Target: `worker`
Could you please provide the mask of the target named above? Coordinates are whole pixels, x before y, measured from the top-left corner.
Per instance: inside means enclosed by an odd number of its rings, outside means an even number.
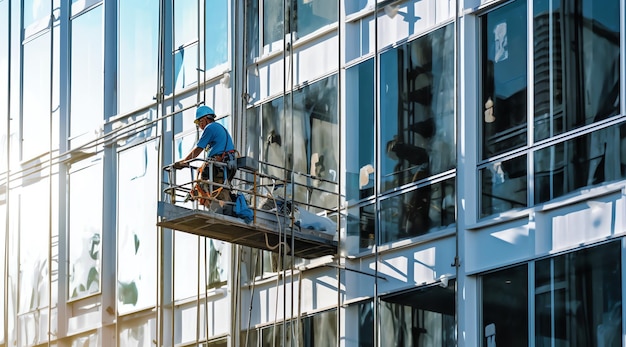
[[[195,125],[203,131],[194,148],[181,160],[174,163],[174,168],[178,169],[189,166],[189,161],[195,158],[204,151],[208,152],[206,158],[217,162],[226,163],[236,161],[234,144],[231,136],[225,127],[215,121],[216,116],[212,108],[202,105],[196,108]],[[230,181],[236,172],[236,167],[232,165],[213,165],[213,182],[225,184],[224,176]],[[214,190],[219,188],[220,192],[214,197],[223,201],[232,201],[229,188],[224,187],[215,187]],[[201,180],[209,180],[209,170],[205,169],[207,162],[199,169],[201,172]]]

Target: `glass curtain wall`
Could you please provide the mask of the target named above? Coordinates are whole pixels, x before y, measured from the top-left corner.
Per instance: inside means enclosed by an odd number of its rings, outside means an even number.
[[[378,189],[385,194],[380,204],[381,227],[380,242],[385,243],[425,234],[454,223],[454,179],[433,182],[430,177],[454,169],[456,165],[454,106],[454,25],[450,24],[380,55],[380,107],[381,179]]]
[[[584,346],[621,346],[622,310],[621,241],[608,243],[497,271],[481,276],[482,288],[482,303],[481,346],[489,347],[494,345],[521,346],[529,346],[529,338],[534,338],[534,346],[553,346],[557,345]],[[529,306],[533,306],[533,311],[529,311]]]
[[[527,2],[518,0],[499,7],[481,17],[481,84],[482,102],[480,111],[481,149],[483,162],[479,167],[481,183],[480,218],[548,201],[580,189],[625,177],[624,126],[620,124],[620,51],[620,2],[616,0],[600,3],[589,0],[534,0],[530,22],[527,17]],[[528,84],[528,71],[532,71],[533,102],[531,111],[527,106]],[[532,25],[533,52],[527,52],[527,26]]]

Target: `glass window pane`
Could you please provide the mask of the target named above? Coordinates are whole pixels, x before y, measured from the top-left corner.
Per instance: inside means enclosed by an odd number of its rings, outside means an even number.
[[[23,187],[20,197],[20,209],[19,218],[20,222],[19,265],[19,313],[28,313],[47,306],[49,302],[49,292],[48,273],[49,269],[48,258],[48,250],[50,246],[49,237],[50,226],[48,217],[49,211],[49,182],[45,180],[40,180],[35,183]],[[28,326],[23,328],[30,333],[33,338],[39,334],[36,326]],[[28,315],[34,319],[38,315],[32,316]],[[31,319],[30,323],[37,323]]]
[[[48,19],[51,13],[51,1],[31,0],[23,0],[23,28],[28,28],[32,24],[44,20],[44,21]]]
[[[382,201],[381,206],[381,233],[380,242],[385,243],[433,232],[454,223],[455,197],[454,179],[418,188]]]
[[[119,113],[124,113],[148,104],[152,102],[157,89],[158,28],[159,20],[159,2],[152,0],[138,0],[136,1],[119,1],[119,83],[119,90],[117,94],[119,103]]]
[[[142,320],[128,324],[120,324],[119,331],[119,340],[118,345],[123,346],[133,347],[150,346],[157,339],[156,332],[156,327],[157,325],[156,318],[149,318],[146,320]]]
[[[22,161],[46,152],[49,147],[50,137],[50,80],[51,76],[50,57],[50,33],[47,33],[29,42],[24,45],[23,60],[23,91],[22,110],[23,114],[22,131]]]
[[[198,38],[198,1],[174,1],[174,49],[180,48],[182,46],[192,43],[197,42]]]
[[[158,181],[158,147],[156,141],[149,142],[121,152],[119,156],[118,201],[118,270],[117,274],[118,292],[118,310],[121,314],[156,305],[156,290],[157,282],[156,277],[157,251],[156,228],[153,219],[157,209],[157,197],[151,198],[146,194],[137,194],[137,192],[152,192]]]
[[[484,217],[488,215],[500,213],[511,209],[525,207],[527,206],[527,161],[526,156],[493,163],[485,168],[480,170],[481,188],[481,203],[480,216]]]
[[[345,193],[347,201],[355,201],[365,198],[374,194],[375,173],[374,150],[375,146],[374,137],[374,112],[375,108],[374,101],[374,63],[371,59],[354,67],[347,69],[346,74],[346,87],[345,91],[346,117],[345,164],[346,176]]]
[[[246,35],[245,40],[247,47],[246,63],[252,63],[255,58],[259,56],[259,0],[246,0],[247,21],[246,30]]]
[[[626,124],[622,124],[595,131],[589,134],[548,147],[537,151],[534,158],[535,198],[536,203],[548,201],[580,188],[590,186],[625,177],[626,149]]]
[[[619,113],[620,105],[619,89],[620,83],[620,33],[619,29],[620,9],[620,0],[612,0],[600,2],[591,0],[534,0],[534,18],[535,110],[535,139],[540,140],[601,120]]]
[[[526,2],[518,0],[490,12],[482,18],[482,100],[481,111],[483,115],[482,128],[482,157],[486,158],[525,145],[527,141],[527,31]]]
[[[228,41],[229,33],[229,17],[228,5],[229,1],[225,0],[206,0],[205,4],[206,10],[205,18],[206,24],[206,33],[205,38],[206,42],[205,65],[205,71],[227,62],[229,54],[229,45]]]
[[[455,299],[454,280],[450,280],[447,287],[435,286],[392,295],[381,298],[380,311],[380,324],[381,338],[384,346],[434,346],[449,347],[456,346],[455,331]]]
[[[103,52],[103,6],[99,6],[72,20],[71,79],[71,109],[70,136],[75,137],[98,128],[103,121],[103,87],[104,83]]]
[[[375,232],[376,214],[375,205],[371,203],[363,206],[355,206],[348,209],[347,224],[347,239],[343,246],[347,248],[348,254],[353,254],[371,249],[372,249],[375,244]]]
[[[536,336],[535,344],[539,347],[559,345],[582,346],[621,346],[622,331],[621,266],[621,242],[614,242],[591,248],[536,262],[535,268],[544,270],[536,272],[535,326]]]
[[[337,79],[334,75],[296,91],[291,95],[285,96],[290,104],[293,98],[293,108],[284,102],[282,97],[261,105],[262,126],[260,140],[261,148],[261,160],[268,164],[260,166],[263,172],[281,178],[286,178],[283,168],[299,173],[294,179],[297,185],[292,194],[297,202],[306,202],[315,206],[333,209],[337,204],[337,190],[336,183],[338,179],[338,130]],[[312,185],[317,188],[311,192],[306,186]],[[311,177],[315,181],[311,184]]]
[[[68,298],[75,299],[100,292],[100,281],[101,263],[100,256],[102,228],[103,170],[101,160],[95,160],[90,162],[80,163],[84,167],[71,173],[69,179],[69,243],[69,265],[68,269],[69,285]]]
[[[311,33],[327,25],[337,22],[338,18],[338,3],[334,0],[295,0],[295,24],[298,37],[302,37]]]
[[[482,339],[481,346],[487,347],[494,346],[528,347],[528,269],[526,265],[521,265],[482,276],[482,316],[481,333]]]
[[[380,134],[383,147],[383,155],[381,159],[382,175],[381,189],[385,191],[413,182],[418,181],[430,175],[439,173],[455,168],[454,109],[454,47],[453,26],[447,26],[400,47],[384,53],[381,57]]]
[[[174,52],[174,68],[175,90],[179,91],[197,82],[198,80],[198,65],[197,54],[198,46],[196,44],[190,46],[181,48]]]
[[[266,46],[278,41],[282,40],[285,34],[283,29],[284,15],[284,4],[288,2],[282,0],[263,0],[263,45]]]

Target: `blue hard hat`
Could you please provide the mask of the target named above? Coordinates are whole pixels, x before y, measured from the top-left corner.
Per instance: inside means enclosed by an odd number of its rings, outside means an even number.
[[[195,119],[197,120],[205,116],[207,116],[211,118],[215,118],[215,114],[212,108],[209,107],[204,105],[202,105],[198,107],[196,111],[196,115]]]

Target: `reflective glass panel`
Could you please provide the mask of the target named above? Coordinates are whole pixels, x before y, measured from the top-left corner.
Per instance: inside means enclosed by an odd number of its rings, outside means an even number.
[[[180,90],[197,82],[198,78],[198,61],[197,56],[198,50],[198,46],[195,44],[190,46],[184,47],[179,49],[174,52],[174,77],[176,90]]]
[[[49,265],[48,261],[49,235],[50,228],[49,221],[49,180],[41,180],[22,187],[22,193],[20,199],[19,225],[20,229],[19,256],[19,313],[32,313],[36,310],[45,307],[49,304],[49,285],[48,281]],[[30,320],[34,325],[23,326],[21,331],[27,331],[34,339],[39,333],[36,327],[36,321]],[[32,318],[39,317],[36,313]]]
[[[156,305],[156,297],[157,249],[156,228],[153,218],[157,212],[157,197],[150,198],[158,181],[158,147],[156,141],[145,143],[119,153],[118,202],[118,228],[117,249],[118,263],[117,278],[118,290],[117,294],[118,302],[118,310],[120,314]]]
[[[500,213],[511,209],[525,207],[527,206],[527,185],[528,181],[527,168],[527,159],[525,155],[520,157],[511,159],[490,164],[485,168],[480,170],[481,188],[481,201],[480,216],[483,217],[488,215]]]
[[[348,209],[347,222],[347,239],[343,244],[347,248],[348,254],[352,254],[370,249],[372,249],[376,242],[375,235],[376,212],[374,204],[371,203],[363,206],[355,206]]]
[[[534,107],[535,123],[535,140],[542,140],[559,134],[618,114],[620,107],[620,0],[599,1],[587,0],[533,0],[534,20],[534,59],[535,103]]]
[[[537,151],[534,157],[535,199],[536,203],[548,201],[580,188],[594,185],[626,177],[626,123],[602,129]]]
[[[486,347],[496,346],[528,347],[528,269],[526,265],[522,265],[481,276],[482,284],[482,322],[480,326],[481,346]]]
[[[338,18],[338,6],[337,2],[330,0],[296,0],[294,3],[296,11],[295,16],[296,26],[298,37],[302,37],[311,33],[329,24],[337,22]]]
[[[198,38],[198,1],[174,1],[174,35],[173,33],[174,41],[174,49],[180,48],[180,47],[190,43],[197,42]]]
[[[455,192],[454,179],[446,181],[424,186],[381,201],[381,230],[380,243],[386,243],[410,237],[423,235],[427,233],[436,231],[455,222]]]
[[[374,63],[372,59],[346,70],[346,87],[345,91],[346,117],[345,159],[344,159],[346,174],[345,193],[347,201],[356,201],[373,195],[376,177],[375,172],[374,151],[375,147],[374,134],[374,112],[375,108],[374,99],[375,90],[374,85]]]
[[[535,309],[535,347],[559,346],[621,346],[622,334],[621,241],[607,244],[536,262]]]
[[[229,45],[228,41],[229,35],[229,17],[228,5],[229,1],[225,0],[206,0],[205,4],[206,10],[205,18],[206,24],[206,33],[205,38],[206,42],[205,63],[205,71],[228,62],[229,50]]]
[[[103,90],[104,86],[103,47],[103,6],[99,6],[72,20],[71,79],[71,107],[70,136],[75,137],[98,128],[103,121]]]
[[[482,130],[482,157],[486,158],[525,145],[527,141],[527,30],[526,0],[517,0],[494,10],[482,17],[482,60],[481,64],[482,74],[482,99],[480,107]]]
[[[267,163],[260,166],[264,172],[278,177],[287,178],[284,169],[292,170],[297,173],[294,179],[293,195],[296,201],[326,208],[335,208],[337,204],[337,189],[339,152],[338,147],[338,130],[337,79],[335,75],[309,85],[286,96],[287,105],[281,97],[261,105],[261,124],[260,143],[261,160]],[[293,108],[289,106],[293,99]],[[309,186],[316,188],[311,191]]]
[[[23,13],[23,28],[27,28],[32,24],[41,20],[44,20],[50,16],[51,10],[51,1],[47,0],[24,0],[22,5]]]
[[[103,188],[103,169],[100,159],[79,164],[83,167],[70,173],[69,182],[69,259],[68,275],[69,285],[69,291],[68,295],[70,299],[75,299],[99,292],[100,287],[101,260],[100,255],[102,230]]]
[[[30,159],[37,155],[45,153],[50,145],[50,100],[51,96],[50,91],[50,80],[51,76],[50,57],[50,33],[48,32],[25,44],[23,48],[23,87],[22,110],[23,114],[22,131],[22,160]]]
[[[247,21],[246,24],[246,40],[245,40],[247,47],[246,63],[251,63],[255,58],[259,56],[259,0],[246,0]]]
[[[70,347],[96,347],[100,346],[99,341],[99,335],[98,333],[94,333],[92,334],[75,337],[72,338]]]
[[[156,318],[145,320],[143,320],[129,324],[125,324],[119,328],[119,340],[118,344],[121,346],[132,347],[137,347],[150,346],[157,339],[156,332]]]
[[[382,173],[381,190],[386,191],[454,168],[456,163],[454,129],[454,46],[453,27],[449,25],[385,53],[381,56],[380,77],[380,131],[382,151],[381,161]]]
[[[131,110],[152,103],[157,89],[157,74],[159,7],[158,1],[150,0],[138,0],[134,1],[119,1],[119,81],[118,86],[120,90],[117,94],[119,103],[119,113],[125,113]]]
[[[380,307],[380,331],[382,346],[432,346],[451,347],[456,346],[455,331],[455,301],[454,280],[450,280],[446,287],[436,286],[388,296],[381,298]]]

